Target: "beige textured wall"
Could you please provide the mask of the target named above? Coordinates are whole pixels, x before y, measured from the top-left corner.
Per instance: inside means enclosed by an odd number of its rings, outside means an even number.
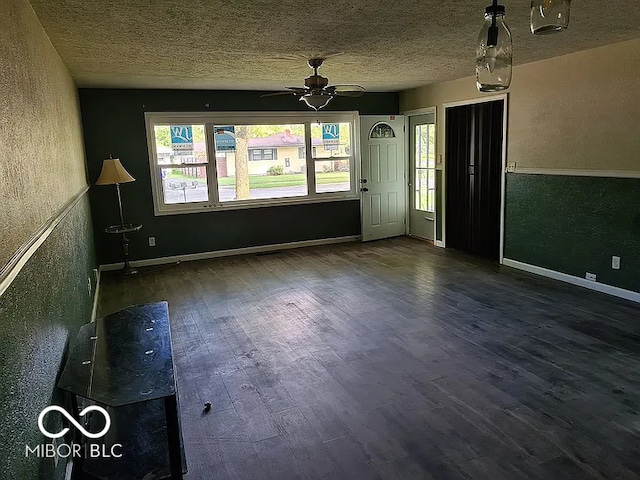
[[[68,71],[47,37],[27,0],[9,0],[3,3],[0,21],[0,270],[19,247],[51,216],[86,185],[85,165],[77,91]]]
[[[518,168],[617,170],[640,172],[640,39],[580,52],[515,67],[512,84],[509,90],[508,162],[516,162]],[[401,92],[400,103],[401,111],[434,106],[438,107],[438,151],[443,151],[444,103],[484,97],[476,91],[475,78],[471,77]],[[562,35],[557,35],[557,41],[562,41]]]

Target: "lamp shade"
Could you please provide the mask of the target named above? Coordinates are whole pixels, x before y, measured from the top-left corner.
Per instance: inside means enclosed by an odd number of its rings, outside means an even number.
[[[136,180],[124,168],[119,159],[105,159],[103,162],[102,170],[99,177],[94,184],[98,185],[108,185],[132,182]]]
[[[333,97],[330,95],[320,94],[314,93],[311,93],[301,96],[300,100],[304,101],[309,107],[315,110],[318,110],[326,106]]]

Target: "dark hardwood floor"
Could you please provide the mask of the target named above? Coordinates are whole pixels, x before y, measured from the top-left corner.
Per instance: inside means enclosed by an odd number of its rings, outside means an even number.
[[[99,314],[104,315],[127,305],[166,300],[169,304],[189,480],[204,479],[509,479],[640,479],[640,307],[636,304],[499,266],[462,254],[435,248],[413,239],[400,238],[365,244],[354,243],[147,268],[131,279],[104,274],[101,283]],[[205,401],[213,402],[210,413],[202,413]]]

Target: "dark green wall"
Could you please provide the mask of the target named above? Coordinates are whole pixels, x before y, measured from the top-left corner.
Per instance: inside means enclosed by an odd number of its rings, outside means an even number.
[[[52,459],[25,458],[25,444],[33,446],[50,441],[39,432],[37,421],[40,411],[53,402],[60,403],[60,395],[54,387],[69,345],[73,340],[80,326],[91,320],[92,298],[88,291],[88,278],[93,278],[92,270],[95,266],[89,197],[85,194],[32,257],[0,299],[0,355],[2,370],[0,377],[0,423],[1,475],[2,480],[51,479],[63,477],[64,462],[60,462],[58,470],[54,472]],[[57,421],[47,417],[47,421]]]
[[[595,273],[599,282],[640,293],[640,179],[516,174],[508,174],[505,225],[505,257],[511,259],[583,278],[586,272]],[[621,257],[621,270],[611,270],[611,259],[613,255]]]
[[[89,176],[90,182],[95,182],[100,172],[102,160],[111,154],[119,158],[137,181],[122,186],[125,220],[143,223],[143,230],[131,236],[131,256],[133,260],[280,243],[355,235],[360,235],[360,206],[358,200],[299,205],[154,217],[144,116],[145,112],[267,111],[310,111],[293,96],[260,98],[261,92],[217,91],[79,89]],[[100,265],[122,261],[119,240],[103,233],[105,227],[118,222],[115,191],[112,187],[93,187],[90,194],[96,237],[96,249]],[[358,111],[363,115],[398,114],[398,93],[368,93],[359,98],[335,98],[325,110]],[[157,247],[148,247],[147,240],[149,236],[156,236]]]

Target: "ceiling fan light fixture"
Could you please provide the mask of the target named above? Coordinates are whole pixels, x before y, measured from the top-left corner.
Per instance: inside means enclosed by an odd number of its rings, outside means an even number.
[[[359,97],[363,95],[365,90],[362,86],[356,85],[328,85],[328,79],[318,74],[318,69],[323,63],[323,59],[319,58],[313,58],[308,60],[308,64],[314,71],[313,75],[306,78],[304,87],[286,87],[286,92],[277,92],[264,94],[260,97],[267,97],[283,95],[293,95],[300,101],[304,101],[307,106],[312,109],[317,111],[325,107],[331,100],[334,96],[351,97]]]
[[[542,35],[559,32],[567,28],[570,20],[570,6],[571,0],[531,0],[530,26],[532,34]]]
[[[511,33],[505,21],[505,7],[497,4],[498,0],[493,0],[493,4],[485,8],[485,22],[478,38],[478,45],[476,51],[476,79],[477,87],[480,92],[495,92],[505,90],[510,86],[512,74],[512,59],[513,49]]]
[[[317,110],[321,109],[327,105],[334,96],[323,94],[311,93],[300,96],[300,100],[305,102],[308,107],[317,111]]]

